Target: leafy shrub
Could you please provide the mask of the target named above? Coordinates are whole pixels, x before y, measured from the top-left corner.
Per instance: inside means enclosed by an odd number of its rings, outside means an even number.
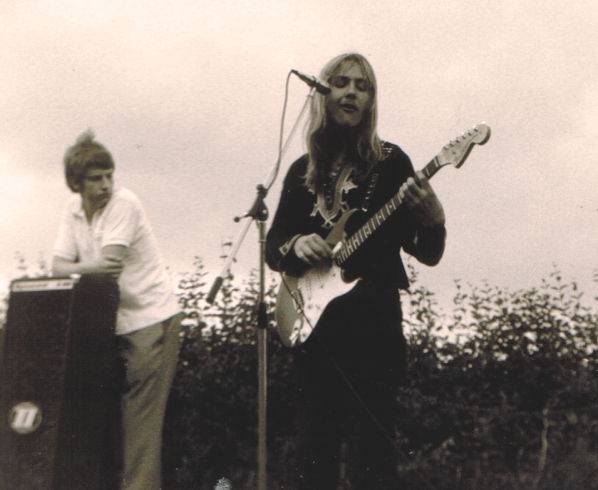
[[[556,271],[537,288],[509,293],[491,285],[466,289],[457,281],[452,316],[437,311],[434,294],[419,284],[413,270],[415,285],[404,297],[405,326],[410,346],[408,369],[397,399],[396,449],[405,489],[581,489],[598,488],[598,400],[596,314],[580,303],[581,296],[574,283],[567,284]],[[236,488],[255,488],[257,461],[257,337],[256,320],[257,276],[235,287],[232,276],[226,279],[217,302],[209,306],[205,301],[203,266],[198,258],[195,272],[180,282],[181,302],[187,315],[179,369],[169,405],[165,439],[166,489],[212,489],[219,478],[228,477]],[[268,364],[268,489],[283,489],[292,469],[295,432],[293,360],[274,333],[273,312],[276,283],[272,280],[265,297],[269,328],[267,334]]]

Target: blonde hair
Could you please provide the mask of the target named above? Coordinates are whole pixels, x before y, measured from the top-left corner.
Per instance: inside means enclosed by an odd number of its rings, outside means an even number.
[[[95,136],[92,130],[88,130],[77,138],[76,143],[67,149],[63,161],[66,181],[69,188],[74,192],[80,192],[82,182],[86,172],[90,169],[114,169],[115,165],[111,155],[103,145],[94,140]]]
[[[366,58],[358,53],[346,53],[338,56],[329,61],[321,71],[320,78],[328,82],[343,69],[355,64],[361,69],[368,87],[371,99],[370,106],[356,130],[355,146],[352,150],[358,159],[356,171],[358,177],[365,177],[369,171],[382,157],[382,143],[377,134],[377,102],[376,98],[377,86],[374,70]],[[331,163],[330,158],[326,151],[326,140],[330,133],[330,123],[326,108],[326,96],[317,93],[312,97],[310,118],[306,127],[306,144],[308,151],[308,164],[305,179],[305,184],[310,190],[321,192]]]

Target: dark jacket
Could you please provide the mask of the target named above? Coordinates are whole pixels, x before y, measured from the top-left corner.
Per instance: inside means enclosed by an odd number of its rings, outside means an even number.
[[[359,277],[374,284],[404,289],[408,288],[409,283],[400,255],[401,249],[428,265],[435,265],[443,254],[446,231],[444,227],[432,228],[420,228],[405,206],[400,206],[365,242],[344,266],[346,276],[350,278]],[[278,208],[267,236],[267,263],[273,270],[284,271],[292,275],[300,275],[306,266],[298,259],[293,250],[293,246],[298,236],[316,233],[325,238],[331,230],[317,207],[317,196],[303,185],[308,159],[305,155],[293,163],[285,179]],[[364,179],[351,181],[342,193],[345,209],[360,209],[349,220],[345,227],[348,237],[356,232],[363,223],[390,200],[409,177],[414,175],[414,170],[409,158],[398,146],[384,142],[384,157]],[[369,188],[373,188],[373,193],[366,198]],[[342,213],[331,218],[335,223]]]

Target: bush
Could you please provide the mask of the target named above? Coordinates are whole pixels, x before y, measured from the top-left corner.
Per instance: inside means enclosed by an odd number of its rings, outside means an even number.
[[[538,288],[510,293],[491,286],[465,288],[456,281],[455,308],[450,316],[437,312],[433,293],[415,282],[415,286],[403,299],[410,352],[407,372],[397,400],[396,450],[399,457],[398,471],[408,489],[581,489],[598,488],[598,400],[596,314],[580,304],[581,295],[574,284],[566,284],[556,271]],[[165,433],[165,479],[168,490],[211,489],[222,476],[232,480],[234,488],[255,488],[257,461],[257,355],[256,302],[258,287],[256,276],[236,287],[232,277],[227,278],[214,305],[206,305],[201,260],[196,261],[196,272],[180,281],[181,301],[187,316],[183,333],[180,363],[169,405]],[[268,489],[283,489],[293,466],[295,431],[293,361],[274,331],[275,280],[271,280],[266,294],[268,367]]]

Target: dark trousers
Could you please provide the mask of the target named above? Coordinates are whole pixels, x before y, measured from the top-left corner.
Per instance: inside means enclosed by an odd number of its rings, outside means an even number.
[[[361,282],[347,294],[331,302],[311,337],[296,353],[298,380],[297,406],[298,410],[298,451],[297,488],[315,490],[396,490],[398,486],[396,465],[398,453],[394,450],[397,384],[405,361],[405,342],[401,329],[401,312],[397,289],[378,287]]]

